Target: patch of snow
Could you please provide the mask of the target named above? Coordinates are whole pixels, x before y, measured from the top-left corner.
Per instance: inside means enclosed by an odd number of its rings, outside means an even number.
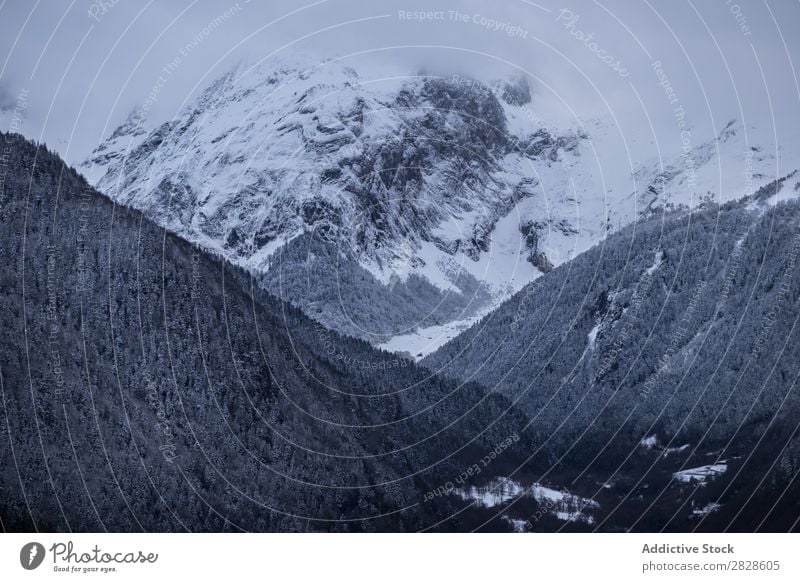
[[[695,508],[692,512],[692,516],[697,517],[701,517],[709,514],[717,510],[722,506],[718,503],[714,502],[710,502],[701,508]]]
[[[527,520],[511,518],[507,516],[502,516],[502,519],[508,523],[511,527],[514,533],[523,533],[527,530],[529,522]]]
[[[697,467],[680,471],[673,474],[673,478],[685,483],[697,482],[703,484],[709,479],[723,474],[727,469],[727,465],[724,461],[716,464]]]
[[[640,441],[640,445],[646,449],[650,449],[658,445],[657,435],[654,434],[645,438]]]
[[[381,349],[395,353],[408,352],[416,362],[432,353],[483,318],[493,307],[482,310],[475,315],[463,319],[451,321],[447,323],[419,329],[411,333],[394,336],[389,340],[376,346]]]
[[[556,490],[537,483],[527,487],[514,480],[503,477],[498,477],[482,487],[471,486],[466,489],[456,489],[453,493],[467,501],[473,501],[482,507],[491,508],[508,502],[521,496],[531,497],[551,511],[552,515],[563,521],[583,522],[591,524],[595,522],[591,516],[584,513],[587,508],[596,509],[601,506],[594,500],[584,498],[565,491]]]
[[[589,524],[589,525],[594,524],[594,519],[592,516],[586,515],[578,511],[574,512],[569,512],[559,511],[554,514],[559,520],[571,522],[583,522]]]
[[[600,329],[600,323],[598,323],[589,331],[588,336],[589,347],[595,347],[596,339]]]
[[[681,452],[685,450],[689,447],[689,444],[685,444],[678,447],[672,447],[664,449],[663,453],[664,457],[672,454]]]
[[[765,205],[768,207],[775,207],[778,203],[796,199],[800,196],[800,190],[787,188],[785,183],[782,183],[777,192],[765,200]]]
[[[458,262],[460,266],[479,281],[486,283],[490,288],[498,304],[542,274],[525,258],[525,246],[520,227],[523,220],[524,204],[520,203],[497,221],[489,239],[488,251],[481,254],[477,261],[466,258]]]
[[[428,241],[422,241],[415,255],[424,261],[424,265],[415,268],[414,272],[424,277],[435,286],[446,292],[462,293],[461,289],[452,282],[456,275],[463,270],[464,256],[453,257],[441,251],[432,243]]]
[[[455,493],[464,500],[477,502],[477,504],[483,507],[490,508],[500,505],[517,497],[523,493],[524,489],[521,484],[515,481],[504,477],[500,477],[492,481],[485,486],[481,487],[471,486],[466,490],[456,489]]]
[[[664,254],[662,250],[659,250],[656,254],[654,262],[651,266],[646,269],[645,273],[649,276],[653,274],[663,263]]]

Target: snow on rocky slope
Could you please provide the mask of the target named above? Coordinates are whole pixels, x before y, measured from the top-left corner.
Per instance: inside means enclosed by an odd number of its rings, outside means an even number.
[[[175,118],[150,130],[135,111],[80,167],[92,183],[119,202],[141,210],[156,222],[258,274],[264,285],[331,327],[414,356],[426,355],[536,277],[595,244],[611,231],[667,204],[696,204],[709,192],[719,192],[720,176],[733,186],[724,189],[727,197],[770,181],[775,160],[767,145],[751,145],[742,125],[731,122],[720,136],[666,162],[630,162],[629,148],[613,125],[602,120],[581,125],[550,124],[536,94],[522,78],[486,84],[462,77],[407,76],[385,79],[361,78],[355,69],[332,59],[313,66],[298,58],[238,67],[216,80]],[[350,277],[333,295],[319,295],[317,287],[332,282],[346,264]],[[381,299],[370,301],[380,313],[361,314],[345,305],[362,295]],[[324,268],[312,274],[309,265],[322,255],[319,245],[326,245],[330,256]]]

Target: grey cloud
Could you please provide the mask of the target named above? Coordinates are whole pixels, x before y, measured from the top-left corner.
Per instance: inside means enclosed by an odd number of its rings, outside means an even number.
[[[651,64],[659,60],[698,131],[710,133],[733,117],[762,119],[771,99],[779,120],[797,119],[798,98],[792,62],[798,60],[797,42],[788,25],[798,20],[800,5],[788,3],[770,6],[753,1],[727,3],[587,1],[548,2],[456,0],[433,2],[387,0],[365,3],[353,0],[253,2],[170,1],[144,2],[77,2],[70,9],[57,3],[6,3],[0,11],[0,45],[6,58],[0,76],[3,104],[21,88],[30,89],[28,135],[54,145],[70,162],[78,162],[158,86],[158,93],[149,112],[151,123],[168,118],[200,88],[241,59],[256,61],[273,54],[309,51],[319,57],[358,54],[348,58],[372,75],[412,73],[423,69],[434,74],[467,74],[487,79],[526,71],[538,93],[563,101],[580,119],[614,116],[624,132],[648,132],[651,121],[657,132],[671,132],[673,121],[670,106]],[[181,62],[160,82],[165,67]],[[408,16],[418,12],[432,14],[432,18]]]

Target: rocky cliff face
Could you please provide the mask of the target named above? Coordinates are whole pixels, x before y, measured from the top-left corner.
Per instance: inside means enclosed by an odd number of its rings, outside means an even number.
[[[615,128],[605,121],[560,128],[548,123],[537,109],[537,97],[522,78],[487,84],[463,77],[416,76],[387,80],[363,80],[355,70],[332,60],[313,66],[298,60],[241,66],[218,79],[172,120],[148,130],[135,113],[102,144],[81,168],[99,189],[123,204],[139,209],[163,226],[259,275],[260,283],[328,325],[390,348],[425,354],[540,275],[603,239],[609,232],[667,205],[698,204],[713,186],[715,161],[745,155],[742,127],[733,123],[717,138],[668,163],[643,160],[632,168],[613,146]],[[756,185],[767,180],[771,156],[749,150]],[[352,308],[358,297],[372,297],[373,303]]]
[[[329,62],[307,70],[295,63],[266,64],[251,70],[240,68],[216,81],[175,119],[147,132],[134,115],[92,154],[82,168],[98,187],[118,201],[141,210],[161,224],[257,273],[275,272],[282,253],[301,235],[311,235],[315,244],[334,245],[350,267],[365,271],[373,286],[401,286],[414,276],[441,300],[449,294],[458,308],[440,313],[438,323],[476,313],[536,276],[537,271],[513,213],[520,201],[537,196],[542,166],[561,173],[560,160],[577,158],[584,135],[541,128],[514,132],[508,121],[523,117],[531,104],[530,90],[523,80],[487,85],[463,77],[441,78],[420,77],[381,83],[363,83],[354,70]],[[306,307],[312,293],[296,288],[283,289],[284,297]],[[386,336],[416,325],[419,314],[409,313],[400,326],[373,330]],[[325,305],[321,318],[329,323],[336,305]]]

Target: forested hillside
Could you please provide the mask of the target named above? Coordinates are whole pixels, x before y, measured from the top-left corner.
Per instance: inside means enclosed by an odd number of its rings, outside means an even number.
[[[798,430],[800,426],[800,395],[797,364],[800,359],[800,204],[794,199],[774,205],[780,190],[789,199],[798,188],[793,179],[777,181],[742,202],[656,216],[634,225],[526,287],[495,312],[421,362],[435,373],[483,383],[489,390],[500,390],[530,417],[534,442],[552,453],[554,471],[568,470],[571,478],[592,476],[602,484],[591,491],[606,496],[602,483],[624,489],[624,504],[634,505],[637,497],[647,518],[627,508],[628,517],[611,516],[641,527],[679,527],[674,508],[665,509],[681,469],[720,465],[720,487],[693,488],[711,503],[721,501],[708,494],[712,488],[728,502],[736,492],[742,496],[722,511],[716,506],[704,525],[754,527],[759,522],[734,521],[756,518],[784,502],[781,528],[796,527],[800,510],[795,479],[800,465]]]
[[[139,213],[111,203],[48,151],[13,135],[1,136],[10,147],[0,217],[2,271],[0,277],[2,416],[0,427],[0,515],[4,530],[77,531],[325,531],[416,530],[432,524],[465,503],[450,497],[426,504],[424,495],[505,440],[524,423],[501,396],[487,395],[480,385],[442,381],[403,360],[326,329],[252,285],[247,274],[152,224]]]
[[[477,380],[489,387],[497,387],[535,413],[541,436],[550,436],[570,413],[571,419],[553,438],[569,443],[589,425],[594,430],[616,430],[636,407],[625,427],[633,437],[642,438],[647,431],[689,440],[726,437],[744,422],[759,422],[800,403],[800,392],[792,390],[800,348],[796,323],[800,293],[800,204],[791,201],[769,208],[756,200],[659,217],[635,225],[532,284],[478,324],[423,361],[432,371]],[[591,422],[602,409],[599,424]]]
[[[5,332],[0,340],[0,524],[5,531],[441,531],[797,529],[800,452],[797,391],[800,203],[773,204],[776,195],[793,187],[793,179],[777,182],[743,203],[670,214],[640,222],[542,277],[424,362],[425,367],[330,330],[265,291],[248,273],[160,228],[136,211],[113,204],[50,152],[14,135],[1,135],[11,154],[4,159],[0,223],[0,314]]]

